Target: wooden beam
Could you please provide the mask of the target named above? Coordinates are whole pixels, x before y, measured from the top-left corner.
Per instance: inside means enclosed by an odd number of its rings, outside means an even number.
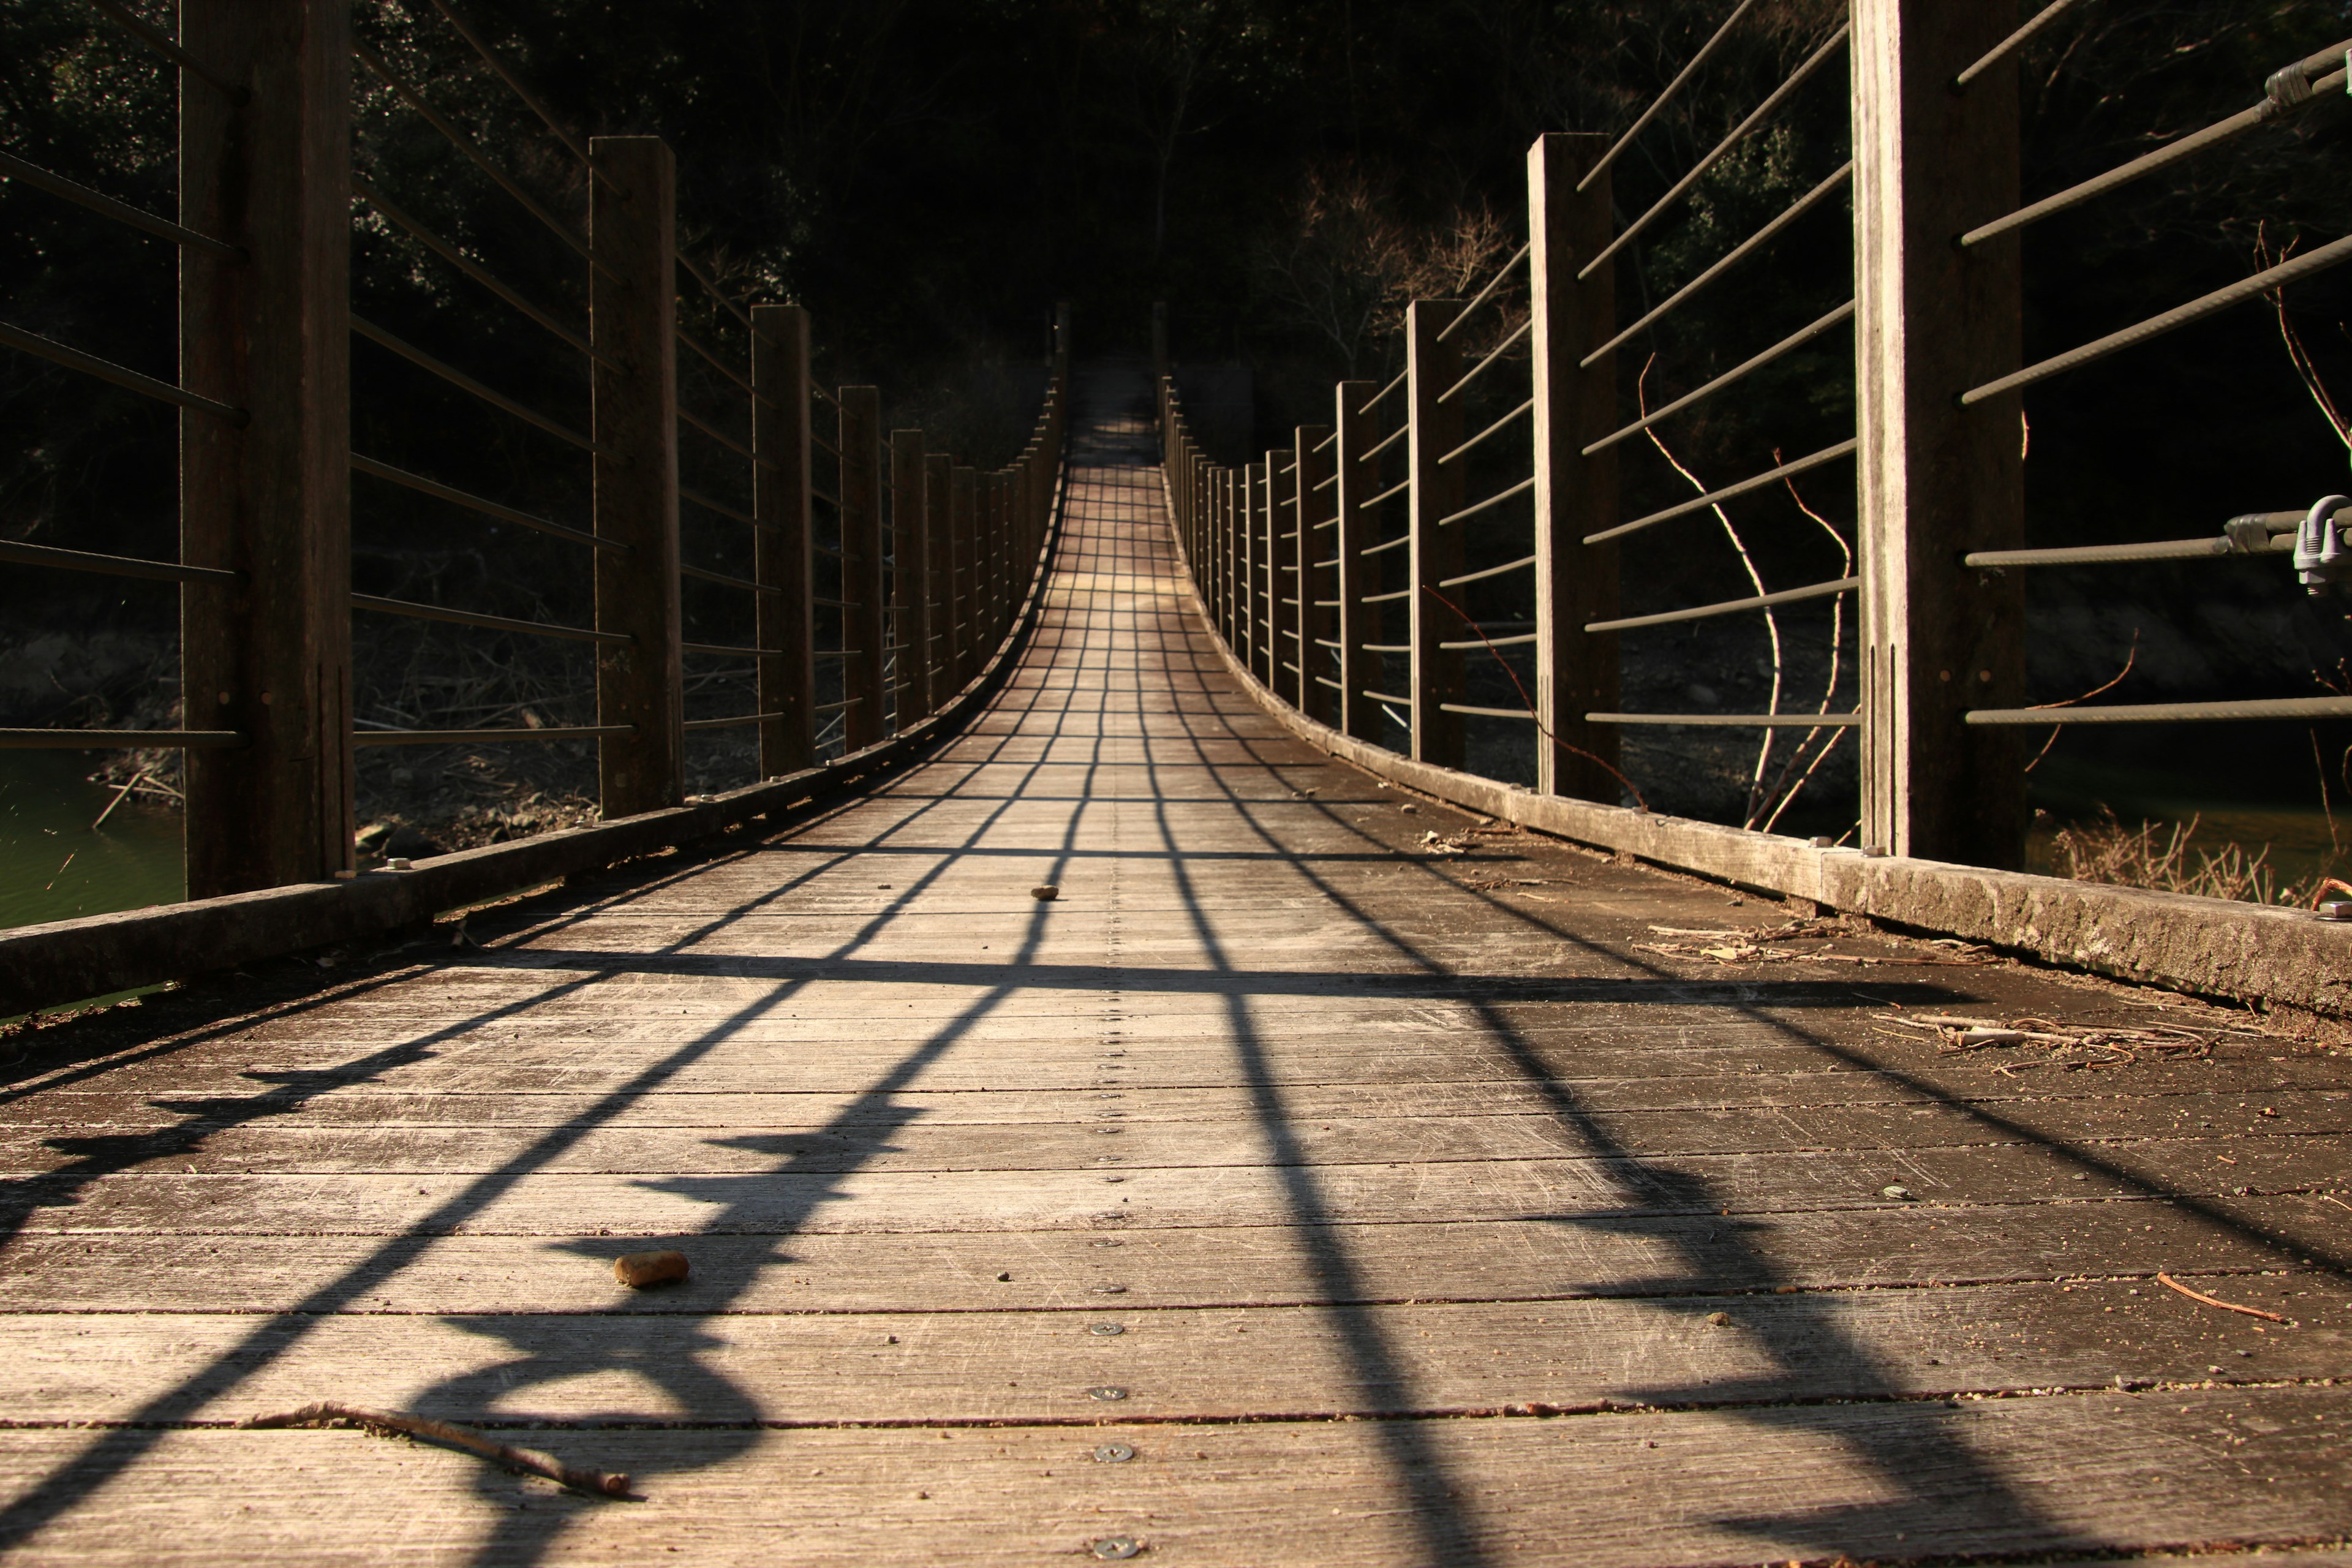
[[[925,639],[920,659],[920,712],[926,716],[937,711],[955,691],[954,644],[950,629],[954,615],[953,460],[948,453],[927,452],[925,458],[926,551],[926,587]]]
[[[1294,439],[1297,455],[1296,507],[1299,647],[1298,706],[1310,716],[1328,724],[1338,719],[1337,692],[1322,679],[1337,679],[1337,667],[1324,644],[1336,639],[1338,620],[1334,606],[1325,602],[1337,596],[1337,573],[1317,563],[1330,559],[1336,548],[1337,530],[1319,526],[1333,518],[1333,489],[1323,484],[1332,472],[1333,453],[1322,445],[1332,433],[1327,426],[1297,426]]]
[[[1443,704],[1462,702],[1464,661],[1460,651],[1444,649],[1441,642],[1465,637],[1464,625],[1430,590],[1463,570],[1463,524],[1442,525],[1442,520],[1463,508],[1465,492],[1462,465],[1444,465],[1440,459],[1461,444],[1464,427],[1460,399],[1443,399],[1463,374],[1460,350],[1438,336],[1462,310],[1460,300],[1414,300],[1407,307],[1407,386],[1410,428],[1402,443],[1407,451],[1411,542],[1406,546],[1409,641],[1412,646],[1412,758],[1446,767],[1462,766],[1465,742],[1462,715],[1444,711]]]
[[[758,595],[756,646],[770,651],[757,660],[758,711],[771,716],[759,725],[760,767],[762,777],[780,777],[814,765],[816,730],[813,648],[814,590],[810,352],[812,337],[808,312],[798,305],[765,304],[752,307],[753,448],[760,460],[754,463],[755,580],[771,591]]]
[[[203,898],[352,874],[354,817],[351,740],[349,220],[349,8],[328,0],[187,0],[181,14],[182,47],[217,79],[250,89],[243,104],[190,76],[181,95],[181,223],[244,248],[242,259],[194,245],[181,247],[181,385],[247,413],[242,426],[206,410],[181,413],[182,562],[240,573],[241,582],[192,582],[182,587],[182,693],[187,728],[242,731],[246,745],[186,752],[185,858],[188,896]]]
[[[600,550],[595,562],[596,627],[631,639],[597,649],[598,723],[631,726],[630,733],[600,738],[600,805],[609,820],[675,805],[683,798],[684,751],[678,543],[675,300],[675,165],[671,150],[658,137],[616,136],[591,140],[597,177],[590,179],[592,238],[598,259],[591,279],[594,437],[601,449],[593,459],[595,532],[625,547],[626,554]]]
[[[923,430],[894,430],[890,439],[891,490],[890,521],[893,570],[889,580],[892,612],[889,642],[900,649],[892,658],[895,687],[891,707],[899,728],[929,711],[927,675],[929,628],[927,465]]]
[[[1616,805],[1622,794],[1618,728],[1585,722],[1586,712],[1619,710],[1620,649],[1616,636],[1585,634],[1584,626],[1617,616],[1620,599],[1620,563],[1615,542],[1588,547],[1581,540],[1619,522],[1615,447],[1586,458],[1581,449],[1615,428],[1615,361],[1612,353],[1580,370],[1579,362],[1614,334],[1613,260],[1580,284],[1576,271],[1612,238],[1611,180],[1606,171],[1580,195],[1577,184],[1611,143],[1606,135],[1551,133],[1538,138],[1528,153],[1533,418],[1537,709],[1544,731],[1538,739],[1538,790]]]
[[[1296,489],[1296,452],[1278,448],[1268,451],[1265,464],[1266,647],[1263,661],[1269,688],[1296,698],[1296,676],[1289,665],[1305,668],[1297,648],[1297,633],[1299,623]]]
[[[955,606],[950,624],[954,630],[955,683],[959,688],[968,683],[978,668],[982,655],[978,591],[980,565],[977,546],[978,475],[971,466],[959,464],[954,467],[952,490]]]
[[[2021,730],[1965,725],[1967,710],[2025,704],[2023,582],[2018,574],[1979,574],[1959,566],[1964,552],[2019,547],[2023,543],[2021,395],[2014,392],[1962,409],[1959,393],[2016,369],[2021,362],[2021,258],[2016,233],[1963,251],[1955,237],[2019,205],[2018,66],[2006,61],[1955,92],[1952,79],[2000,39],[2015,20],[1996,6],[1940,5],[1935,0],[1855,0],[1853,32],[1858,461],[1862,593],[1863,841],[1897,854],[2005,868],[2021,864],[2026,823]]]
[[[845,742],[852,752],[874,744],[886,733],[887,694],[886,689],[887,598],[881,488],[882,446],[878,389],[871,386],[844,386],[838,389],[844,601],[845,645],[856,652],[844,659]]]
[[[1367,644],[1381,641],[1384,605],[1364,601],[1383,592],[1385,555],[1365,558],[1363,552],[1377,542],[1374,516],[1362,503],[1380,490],[1381,458],[1364,456],[1379,440],[1379,410],[1365,407],[1380,388],[1370,381],[1342,381],[1335,388],[1335,423],[1340,437],[1334,452],[1339,480],[1335,488],[1339,632],[1341,693],[1338,729],[1353,738],[1378,744],[1382,740],[1385,714],[1362,693],[1379,688],[1381,657],[1368,650]]]

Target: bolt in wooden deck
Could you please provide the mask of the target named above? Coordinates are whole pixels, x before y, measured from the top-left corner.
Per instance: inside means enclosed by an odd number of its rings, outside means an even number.
[[[0,1261],[0,1548],[22,1563],[1046,1563],[1139,1554],[1168,1564],[1695,1564],[2113,1554],[2274,1544],[2308,1565],[2347,1558],[2347,1149],[2352,1117],[2342,1063],[2244,1032],[2203,1059],[2071,1068],[2012,1050],[1950,1056],[1885,1018],[1905,1009],[2221,1025],[2218,1011],[1852,932],[1774,963],[1644,951],[1784,921],[1781,909],[1507,834],[1453,857],[1423,846],[1475,826],[1306,752],[1229,682],[1181,586],[1150,460],[1140,374],[1088,375],[1064,541],[1044,622],[1014,679],[974,730],[879,791],[768,840],[627,869],[472,923],[479,947],[394,952],[310,983],[204,986],[58,1034],[0,1099],[7,1238]],[[321,1399],[430,1414],[635,1478],[642,1501],[592,1501],[457,1453],[341,1431],[236,1431],[233,1422]],[[634,1295],[611,1282],[612,1256],[671,1245],[693,1259],[687,1285]],[[2157,1271],[2294,1326],[2204,1307],[2157,1283]]]

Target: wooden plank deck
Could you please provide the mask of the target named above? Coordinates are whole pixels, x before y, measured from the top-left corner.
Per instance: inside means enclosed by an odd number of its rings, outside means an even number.
[[[1456,858],[1425,846],[1475,824],[1332,764],[1287,738],[1225,679],[1175,575],[1137,375],[1088,375],[1064,546],[1041,633],[986,719],[922,767],[777,836],[635,867],[474,918],[472,938],[221,980],[46,1033],[0,1097],[0,1548],[23,1563],[1038,1563],[1138,1555],[1180,1564],[1696,1564],[1975,1558],[2091,1562],[2268,1547],[2302,1564],[2347,1563],[2351,1102],[2345,1063],[2249,1031],[2199,1058],[2088,1067],[2011,1049],[1950,1055],[1884,1018],[1905,1009],[2219,1028],[2235,1015],[1857,931],[1795,943],[1828,956],[1738,963],[1646,949],[1788,921],[1781,907],[1505,833]],[[593,1500],[448,1451],[341,1430],[236,1430],[238,1420],[323,1399],[440,1415],[636,1479],[639,1501]],[[611,1257],[660,1245],[690,1254],[688,1284],[635,1294],[612,1283]],[[2157,1283],[2158,1270],[2292,1326],[2204,1307]]]

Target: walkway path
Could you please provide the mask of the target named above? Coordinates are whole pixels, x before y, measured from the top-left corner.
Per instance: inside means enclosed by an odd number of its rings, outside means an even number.
[[[1181,1564],[1787,1563],[2336,1541],[2352,1532],[2346,1466],[2347,1101],[2344,1064],[2254,1034],[2226,1035],[2206,1059],[2011,1047],[1947,1056],[1902,1013],[1991,1013],[2214,1029],[2231,1015],[1848,931],[1786,940],[1803,959],[1720,963],[1706,932],[1782,926],[1790,910],[1475,824],[1384,788],[1293,742],[1224,676],[1171,561],[1138,376],[1089,376],[1065,540],[1044,625],[1014,679],[974,730],[882,790],[769,839],[635,868],[475,920],[474,940],[188,991],[54,1034],[1,1099],[0,1538],[22,1563],[1043,1563],[1130,1554]],[[635,1478],[641,1502],[593,1501],[452,1452],[339,1430],[237,1431],[228,1423],[324,1399],[436,1415]],[[671,1244],[691,1255],[688,1284],[635,1294],[611,1282],[612,1256]],[[2156,1271],[2300,1326],[2207,1308],[2158,1283]]]

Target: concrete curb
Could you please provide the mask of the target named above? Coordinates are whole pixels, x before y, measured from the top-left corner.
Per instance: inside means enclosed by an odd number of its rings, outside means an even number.
[[[1420,762],[1350,737],[1304,715],[1262,684],[1211,629],[1210,637],[1228,671],[1261,708],[1300,740],[1370,773],[1475,812],[1552,836],[1732,884],[1981,943],[2083,970],[2231,1000],[2341,1016],[2352,1013],[2352,922],[2324,921],[2309,911],[2089,883],[1900,857],[1867,857],[1854,849],[1818,849],[1805,840],[1558,796]],[[1183,579],[1187,604],[1213,629],[1187,565]],[[1170,511],[1178,560],[1184,550]]]
[[[1067,456],[1029,588],[1007,635],[979,674],[940,710],[879,743],[820,766],[672,808],[420,860],[410,870],[366,872],[352,879],[296,886],[0,931],[0,1018],[321,946],[362,939],[430,920],[437,914],[710,837],[761,816],[779,817],[914,761],[953,734],[1003,684],[1034,632],[1064,521]]]

